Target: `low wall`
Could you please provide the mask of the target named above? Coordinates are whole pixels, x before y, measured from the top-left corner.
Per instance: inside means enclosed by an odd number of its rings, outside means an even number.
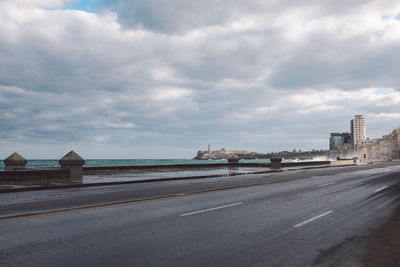
[[[167,171],[204,169],[223,168],[253,167],[266,168],[270,167],[270,163],[216,163],[214,164],[193,164],[147,165],[125,166],[92,166],[84,167],[83,170],[85,175],[96,174],[108,174],[124,172],[134,172]],[[9,171],[0,171],[0,184],[24,184],[41,185],[53,183],[72,183],[70,176],[70,170],[61,168],[42,168],[38,169],[25,169]],[[329,165],[330,161],[310,161],[308,162],[283,162],[281,167],[288,167],[322,165]]]
[[[64,182],[70,179],[70,169],[52,168],[41,168],[39,169],[27,169],[7,171],[0,171],[0,184],[45,184],[57,182]]]
[[[206,163],[202,164],[177,164],[155,165],[141,165],[119,166],[90,166],[84,167],[84,175],[97,174],[102,174],[123,172],[146,171],[166,171],[179,170],[196,169],[219,168],[246,167],[253,167],[268,168],[272,165],[269,163],[217,163],[211,164]],[[306,161],[304,162],[283,162],[282,167],[310,166],[317,165],[329,165],[330,161]]]
[[[85,175],[96,174],[101,174],[125,172],[138,172],[161,171],[169,171],[195,169],[212,169],[219,168],[242,167],[269,167],[271,164],[263,163],[215,163],[211,164],[205,163],[203,164],[176,164],[154,165],[140,165],[118,166],[88,166],[83,168]]]
[[[282,167],[288,167],[305,166],[323,165],[329,165],[330,163],[330,161],[303,161],[305,162],[299,161],[301,162],[282,162]]]
[[[342,159],[344,160],[339,160],[331,161],[330,165],[334,166],[341,165],[348,165],[355,164],[354,160],[352,159]]]

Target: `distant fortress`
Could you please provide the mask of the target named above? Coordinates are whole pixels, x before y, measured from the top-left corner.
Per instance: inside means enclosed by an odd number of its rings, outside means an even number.
[[[197,152],[197,156],[193,158],[199,160],[217,160],[233,158],[238,157],[236,158],[243,159],[248,159],[265,158],[266,156],[265,154],[254,152],[250,152],[243,150],[227,150],[224,148],[219,149],[221,150],[210,150],[210,145],[208,145],[208,150],[201,150]]]
[[[329,151],[321,149],[321,150],[302,151],[293,149],[293,151],[285,151],[265,153],[254,152],[250,152],[243,150],[226,150],[224,147],[219,150],[211,150],[209,145],[207,150],[202,150],[198,151],[196,156],[192,159],[203,160],[210,160],[233,159],[235,158],[240,159],[267,159],[275,157],[284,158],[303,159],[312,159],[316,157],[327,157]]]

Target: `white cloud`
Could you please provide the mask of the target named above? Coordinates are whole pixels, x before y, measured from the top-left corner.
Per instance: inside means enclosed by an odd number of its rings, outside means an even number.
[[[153,99],[157,101],[163,101],[178,100],[188,96],[189,94],[190,96],[190,90],[182,88],[157,88],[152,96],[152,100]]]

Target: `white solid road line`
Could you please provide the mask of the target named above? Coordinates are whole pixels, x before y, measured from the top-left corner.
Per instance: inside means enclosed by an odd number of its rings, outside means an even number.
[[[329,183],[318,185],[318,187],[321,187],[335,184],[338,182],[332,182],[330,183]]]
[[[235,203],[227,205],[211,208],[203,210],[192,212],[179,215],[181,216],[185,216],[192,215],[205,212],[221,209],[235,206],[243,204],[242,202],[237,202],[239,203]]]
[[[374,191],[377,192],[378,192],[387,188],[389,186],[386,185]]]
[[[333,212],[332,210],[329,211],[314,217],[310,219],[300,223],[293,226],[294,227],[296,228],[304,225],[308,223],[318,219],[329,214]]]

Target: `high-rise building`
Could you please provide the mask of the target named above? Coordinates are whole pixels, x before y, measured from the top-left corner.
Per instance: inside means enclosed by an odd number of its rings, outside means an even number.
[[[351,130],[351,138],[354,151],[355,150],[364,142],[366,141],[366,125],[365,118],[361,115],[355,115],[355,118],[350,122]]]

